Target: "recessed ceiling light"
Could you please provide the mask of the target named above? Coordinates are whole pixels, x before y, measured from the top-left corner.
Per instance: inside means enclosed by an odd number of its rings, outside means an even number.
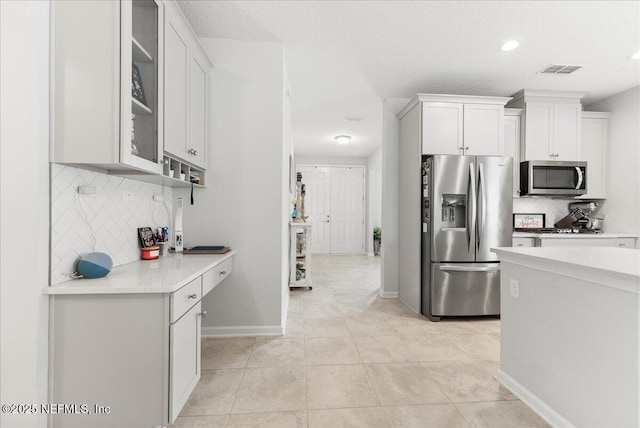
[[[338,135],[340,136],[336,136],[335,139],[339,144],[347,144],[351,139],[351,137],[347,135]]]
[[[630,57],[630,59],[632,59],[636,60],[640,59],[640,51],[637,52]]]
[[[519,46],[519,42],[514,40],[510,40],[512,41],[508,41],[501,46],[500,49],[502,51],[510,51],[518,47]]]

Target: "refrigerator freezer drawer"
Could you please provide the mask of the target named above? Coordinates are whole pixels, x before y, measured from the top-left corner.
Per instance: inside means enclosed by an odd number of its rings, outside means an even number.
[[[431,314],[435,316],[463,316],[496,315],[500,314],[500,263],[432,263],[431,276]]]

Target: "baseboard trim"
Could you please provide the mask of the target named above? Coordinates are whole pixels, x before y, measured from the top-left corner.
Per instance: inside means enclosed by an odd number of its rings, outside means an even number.
[[[529,406],[533,410],[543,419],[553,427],[561,427],[572,428],[576,427],[546,403],[517,381],[501,370],[498,370],[497,375],[498,381],[523,402]]]
[[[201,331],[202,333],[202,337],[212,338],[225,337],[248,336],[280,336],[284,333],[282,325],[270,325],[268,326],[236,326],[214,327],[202,327]]]
[[[380,289],[378,294],[383,298],[398,298],[398,292],[396,291],[393,292],[389,291],[382,291],[382,289]]]

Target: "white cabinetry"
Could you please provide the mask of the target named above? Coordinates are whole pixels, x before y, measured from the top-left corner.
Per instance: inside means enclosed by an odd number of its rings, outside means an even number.
[[[513,237],[512,240],[512,246],[515,247],[534,247],[536,246],[536,242],[535,238],[531,237]]]
[[[504,147],[503,133],[504,107],[509,98],[493,97],[483,97],[429,94],[418,94],[397,116],[401,118],[416,105],[420,104],[422,111],[422,154],[502,155]]]
[[[87,165],[118,173],[140,171],[158,174],[162,173],[162,89],[162,33],[163,4],[152,0],[133,1],[75,2],[51,2],[52,30],[52,70],[51,74],[52,96],[52,140],[51,161],[64,164]]]
[[[608,247],[635,248],[635,238],[597,238],[567,238],[539,239],[540,243],[538,246],[545,247]]]
[[[181,11],[173,2],[167,2],[166,7],[164,24],[165,36],[165,130],[164,149],[167,154],[178,158],[201,168],[206,167],[206,153],[207,75],[212,66],[208,58],[200,46]]]
[[[152,426],[167,426],[174,422],[200,379],[201,367],[201,321],[207,314],[202,309],[201,299],[232,272],[232,258],[230,256],[222,261],[206,261],[174,259],[135,262],[128,268],[119,267],[115,279],[77,280],[74,284],[55,291],[58,286],[51,287],[51,335],[50,344],[51,366],[51,400],[55,403],[86,403],[110,406],[110,414],[95,413],[84,415],[64,413],[53,415],[50,426],[55,427]],[[184,280],[182,276],[195,278],[174,292],[152,291],[144,289],[158,287],[157,283],[166,278],[176,282]],[[177,274],[175,270],[188,264],[199,264],[191,268]],[[202,257],[198,256],[174,256],[179,257]],[[118,290],[109,291],[112,286]]]
[[[581,107],[580,100],[584,94],[580,93],[523,90],[513,95],[513,100],[506,106],[524,109],[523,124],[523,137],[521,153],[521,160],[560,160],[575,161],[580,159]]]
[[[311,272],[311,223],[296,223],[292,222],[290,226],[290,267],[289,288],[307,288],[312,289]]]
[[[444,154],[462,154],[464,150],[463,135],[463,105],[459,103],[427,102],[422,102],[423,144],[423,153]]]
[[[580,198],[587,199],[602,199],[606,198],[606,164],[608,129],[608,124],[611,114],[600,112],[582,112],[582,119],[581,142],[581,156],[582,160],[587,162],[587,187],[588,193]]]
[[[505,109],[504,124],[504,152],[503,156],[513,158],[513,197],[519,197],[520,193],[520,175],[519,177],[520,165],[519,161],[520,155],[521,114],[522,110],[520,109]]]
[[[464,104],[464,154],[469,155],[493,155],[502,156],[504,148],[503,130],[504,128],[504,106],[506,99],[502,104]]]

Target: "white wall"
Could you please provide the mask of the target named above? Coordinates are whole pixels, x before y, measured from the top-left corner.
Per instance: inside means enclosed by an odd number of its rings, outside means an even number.
[[[603,111],[612,113],[609,124],[609,131],[607,165],[607,200],[600,213],[605,215],[604,227],[605,231],[640,234],[640,224],[639,220],[640,206],[640,85],[594,104],[588,105],[584,110],[595,111]]]
[[[0,393],[2,404],[47,403],[48,343],[48,298],[42,294],[48,284],[49,214],[48,162],[49,70],[48,58],[49,38],[49,2],[0,1],[0,8],[0,67],[0,119],[1,123],[0,170]],[[46,416],[38,414],[9,414],[2,412],[0,416],[0,427],[46,427]]]
[[[399,185],[399,121],[395,115],[411,100],[407,98],[389,98],[384,101],[383,110],[382,168],[382,208],[381,215],[383,247],[382,256],[382,278],[380,294],[384,297],[398,297],[398,243]]]
[[[374,255],[373,240],[373,231],[374,227],[381,227],[381,212],[382,208],[381,204],[382,190],[382,147],[369,156],[367,160],[367,226],[365,235],[366,239],[366,250],[369,255]]]
[[[283,265],[289,262],[283,249],[286,223],[284,196],[285,176],[288,180],[288,151],[283,147],[286,143],[283,128],[285,123],[284,88],[284,57],[282,44],[270,42],[250,42],[204,38],[200,42],[215,66],[209,77],[209,103],[208,121],[210,129],[207,174],[207,188],[195,190],[195,206],[185,205],[183,226],[185,245],[227,245],[239,252],[234,259],[234,273],[204,298],[204,308],[208,313],[203,325],[203,335],[274,334],[282,333],[282,295],[287,279]],[[176,190],[173,197],[181,194],[188,201],[188,191]]]

